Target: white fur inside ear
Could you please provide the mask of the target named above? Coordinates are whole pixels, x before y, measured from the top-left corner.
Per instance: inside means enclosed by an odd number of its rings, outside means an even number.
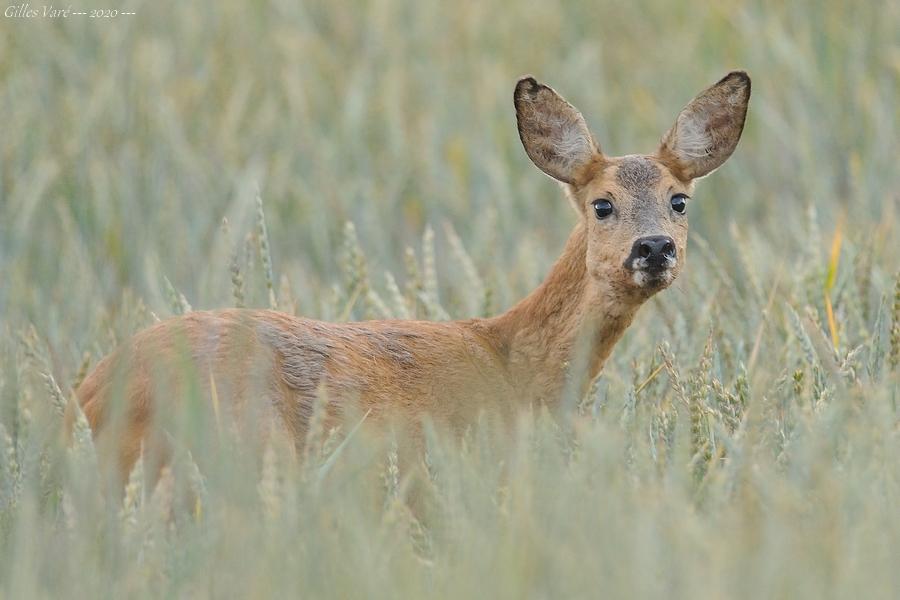
[[[688,115],[684,115],[678,120],[672,143],[672,149],[680,159],[687,160],[707,157],[710,153],[711,139],[707,130],[705,116],[695,113]]]
[[[570,169],[590,158],[593,150],[591,140],[579,123],[562,122],[558,124],[558,134],[553,141],[553,147],[556,154],[565,164],[565,169]]]

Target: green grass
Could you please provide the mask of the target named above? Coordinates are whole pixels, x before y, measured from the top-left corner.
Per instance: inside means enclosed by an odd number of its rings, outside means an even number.
[[[894,597],[900,587],[900,260],[900,4],[888,2],[649,2],[434,3],[397,0],[124,4],[138,15],[109,22],[72,18],[64,22],[0,18],[0,569],[0,597],[78,596],[526,597]],[[746,133],[733,158],[699,186],[691,208],[690,259],[678,284],[648,303],[615,351],[597,387],[566,417],[527,412],[512,440],[494,440],[475,423],[461,444],[435,433],[428,440],[427,518],[416,520],[404,507],[410,481],[397,467],[392,441],[318,430],[302,467],[277,443],[260,458],[228,437],[196,457],[180,451],[163,485],[146,490],[135,472],[123,502],[99,495],[92,447],[83,431],[70,450],[61,441],[58,408],[88,366],[153,319],[193,309],[247,305],[336,320],[390,316],[465,317],[501,311],[540,282],[575,219],[555,186],[529,163],[516,135],[511,92],[517,76],[532,72],[579,106],[609,154],[648,152],[693,94],[732,68],[747,68],[754,82]]]

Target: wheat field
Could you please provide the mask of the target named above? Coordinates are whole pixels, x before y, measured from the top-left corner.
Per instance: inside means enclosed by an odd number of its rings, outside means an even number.
[[[137,14],[106,19],[0,19],[0,597],[624,598],[897,598],[900,591],[900,2],[726,0],[691,4],[657,0],[542,2],[380,0],[159,3],[127,2],[116,8]],[[191,437],[157,486],[146,484],[139,462],[122,497],[102,492],[90,431],[78,426],[71,446],[63,442],[61,413],[73,388],[99,359],[140,328],[186,310],[233,306],[268,307],[327,320],[409,317],[440,319],[490,315],[506,308],[540,282],[576,221],[556,186],[529,163],[516,134],[511,90],[520,74],[533,73],[581,108],[601,145],[610,155],[649,152],[693,94],[734,68],[746,68],[754,82],[744,139],[726,166],[700,183],[692,205],[688,264],[678,283],[644,306],[588,396],[567,398],[562,416],[529,409],[511,439],[498,440],[476,422],[460,441],[432,431],[427,438],[425,510],[409,510],[410,477],[398,467],[396,438],[365,438],[349,427],[325,431],[315,418],[301,460],[275,441],[256,453],[225,432],[218,441],[185,419],[178,435]]]

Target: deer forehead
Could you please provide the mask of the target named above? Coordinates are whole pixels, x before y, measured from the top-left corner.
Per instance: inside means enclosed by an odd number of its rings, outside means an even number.
[[[604,158],[603,167],[592,172],[584,191],[587,200],[610,193],[617,202],[635,202],[640,206],[651,200],[660,199],[667,190],[687,191],[689,187],[679,182],[663,164],[653,157],[642,155],[630,155],[616,158]]]
[[[628,156],[622,158],[615,168],[615,182],[632,196],[639,197],[655,190],[660,182],[663,174],[660,167],[648,158],[643,156]]]

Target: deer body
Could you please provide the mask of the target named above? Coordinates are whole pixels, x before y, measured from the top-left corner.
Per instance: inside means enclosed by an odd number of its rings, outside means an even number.
[[[734,72],[696,97],[682,112],[655,154],[608,157],[601,153],[579,112],[549,88],[528,77],[519,81],[514,95],[520,136],[530,158],[540,169],[560,182],[580,218],[547,278],[535,291],[504,313],[493,318],[446,322],[390,320],[332,324],[271,311],[238,309],[192,313],[165,321],[138,333],[129,343],[102,361],[75,392],[95,435],[107,440],[120,468],[127,472],[142,448],[162,444],[156,425],[185,392],[189,378],[199,382],[217,412],[264,430],[273,420],[281,423],[297,443],[302,444],[317,395],[326,394],[330,419],[335,421],[351,410],[370,415],[370,421],[399,420],[416,432],[423,417],[460,432],[482,412],[509,425],[521,407],[557,404],[566,389],[585,392],[641,306],[649,297],[671,284],[684,262],[687,226],[683,202],[693,191],[693,180],[715,170],[733,152],[743,127],[749,93],[749,78]],[[109,427],[120,398],[119,427]]]

